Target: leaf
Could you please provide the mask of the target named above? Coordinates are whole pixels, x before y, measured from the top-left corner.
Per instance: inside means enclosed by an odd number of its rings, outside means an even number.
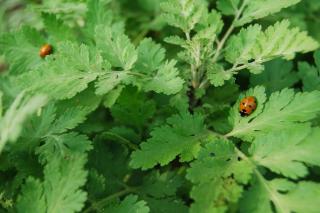
[[[165,58],[165,49],[163,49],[161,45],[155,43],[152,39],[148,38],[147,38],[143,40],[142,41],[138,47],[137,52],[138,50],[138,60],[135,66],[135,69],[143,73],[151,73],[156,70],[158,70]]]
[[[300,125],[285,131],[276,131],[261,137],[257,137],[253,142],[253,144],[250,150],[253,159],[257,164],[268,168],[274,172],[279,173],[289,178],[295,179],[306,176],[309,173],[305,164],[319,166],[320,164],[320,159],[317,151],[318,143],[320,136],[320,132],[318,128],[311,129],[308,125]]]
[[[251,54],[252,49],[254,48],[258,39],[258,37],[261,33],[261,26],[257,24],[255,25],[251,25],[244,29],[243,27],[241,30],[238,34],[231,37],[226,48],[227,51],[225,55],[226,60],[234,64],[242,64],[247,62],[252,57]]]
[[[238,8],[239,6],[240,0],[218,0],[217,3],[217,8],[225,15],[233,15],[237,13],[238,12]]]
[[[86,193],[80,189],[85,184],[87,172],[83,168],[86,161],[86,155],[83,153],[78,153],[71,156],[67,159],[55,156],[46,164],[44,171],[44,180],[41,184],[39,181],[30,178],[24,186],[17,205],[18,212],[33,212],[40,207],[39,211],[44,212],[43,209],[45,209],[45,212],[51,213],[62,212],[71,213],[80,211],[84,205],[86,198]],[[26,202],[32,200],[33,205],[26,205]]]
[[[33,114],[39,109],[47,103],[47,99],[45,96],[41,95],[34,96],[26,100],[24,93],[20,93],[16,98],[10,107],[6,112],[0,120],[0,153],[4,147],[7,142],[13,142],[17,140],[23,128],[23,124],[28,117]]]
[[[52,14],[45,13],[43,14],[42,15],[46,31],[50,36],[50,40],[51,40],[55,43],[62,41],[66,41],[69,40],[71,41],[75,39],[74,35],[71,29],[62,22],[64,21],[59,20],[56,16]]]
[[[246,5],[242,13],[242,15],[240,19],[236,21],[236,26],[240,26],[250,22],[256,19],[259,19],[278,12],[283,9],[291,6],[296,4],[302,0],[283,0],[275,2],[275,0],[258,0],[250,1],[252,0],[248,1],[245,1],[244,5]]]
[[[87,8],[88,8],[86,16],[85,33],[86,31],[87,36],[90,36],[90,38],[94,39],[94,35],[96,26],[103,25],[110,25],[112,20],[112,12],[106,8],[106,5],[111,1],[91,0],[87,2]]]
[[[110,62],[113,67],[120,67],[124,70],[127,71],[131,69],[137,60],[138,54],[134,46],[130,41],[128,37],[124,34],[123,30],[118,25],[108,26],[98,25],[95,30],[95,41],[98,49],[102,51],[102,56]]]
[[[68,42],[63,42],[58,47],[57,51],[53,57],[48,58],[47,62],[38,70],[31,71],[13,78],[10,80],[21,89],[25,89],[33,93],[43,93],[55,99],[68,99],[73,97],[78,93],[87,88],[89,83],[95,80],[102,69],[102,60],[99,54],[94,55],[90,55],[88,47],[85,45],[80,46],[74,43]]]
[[[298,28],[289,29],[289,22],[285,20],[281,22],[278,22],[273,26],[268,27],[263,33],[259,25],[254,25],[240,31],[240,33],[231,37],[226,48],[226,60],[235,66],[241,64],[247,64],[251,60],[255,60],[249,64],[266,62],[276,57],[281,57],[287,59],[293,58],[294,54],[300,52],[305,53],[314,50],[320,45],[304,32],[300,32]]]
[[[10,72],[15,73],[21,73],[36,69],[41,65],[43,61],[39,55],[39,51],[42,45],[46,43],[45,39],[41,35],[41,34],[34,29],[29,27],[22,27],[20,31],[15,32],[3,35],[0,39],[0,49],[5,53],[6,59],[10,66]]]
[[[266,89],[266,93],[268,94],[272,94],[270,93],[275,92],[288,87],[288,88],[293,86],[299,79],[298,80],[298,75],[292,70],[293,68],[293,63],[291,62],[279,59],[278,59],[265,63],[265,71],[260,74],[256,75],[251,75],[250,78],[250,84],[251,86],[255,86],[260,85],[265,87]]]
[[[246,161],[239,161],[234,145],[230,141],[216,140],[208,144],[205,148],[201,150],[197,159],[191,163],[191,167],[187,171],[187,178],[194,184],[191,192],[191,196],[195,201],[191,207],[191,212],[225,212],[232,203],[236,203],[241,196],[244,187],[240,184],[246,184],[250,180],[253,167]]]
[[[148,213],[149,211],[149,206],[148,208],[145,201],[138,201],[138,197],[136,196],[130,195],[126,197],[120,204],[111,206],[106,208],[104,211],[106,213],[112,212],[113,213],[129,213],[127,212],[134,213]]]
[[[189,33],[201,19],[203,13],[206,12],[206,4],[204,1],[200,0],[169,0],[171,1],[166,1],[161,4],[161,7],[164,12],[163,16],[165,21],[167,21],[169,25],[179,28],[185,33]]]
[[[285,179],[275,179],[271,181],[267,181],[263,179],[259,179],[259,181],[245,194],[244,198],[241,202],[241,212],[250,213],[272,213],[272,207],[270,201],[273,203],[277,212],[288,213],[292,212],[303,213],[314,213],[318,211],[317,206],[313,204],[319,201],[320,189],[320,185],[316,183],[311,182],[303,181],[296,183],[291,182]]]
[[[118,122],[122,124],[132,126],[140,129],[147,123],[150,118],[152,118],[156,110],[156,103],[152,100],[148,100],[145,94],[139,92],[135,89],[131,88],[127,88],[127,89],[123,91],[120,97],[115,104],[111,109],[111,113],[114,119]]]
[[[231,117],[233,125],[233,130],[226,135],[249,139],[258,135],[270,132],[270,131],[290,128],[298,123],[304,123],[314,118],[318,115],[320,108],[320,92],[316,91],[312,92],[294,93],[294,90],[290,89],[283,89],[283,91],[272,93],[267,103],[263,106],[264,101],[260,98],[256,96],[258,107],[254,113],[246,118],[241,118],[238,112],[239,101],[236,103],[234,108],[231,113]],[[255,95],[251,91],[245,94],[247,95]]]
[[[170,95],[178,93],[183,87],[184,80],[178,76],[179,72],[175,66],[176,65],[176,61],[172,60],[166,62],[159,67],[159,69],[155,75],[151,78],[146,78],[143,83],[144,83],[142,86],[145,91],[154,91],[158,93],[163,93],[167,95]]]
[[[17,207],[17,212],[24,212],[28,209],[32,210],[35,213],[42,213],[46,211],[46,206],[45,199],[43,196],[43,187],[40,181],[30,177],[26,181],[25,185],[23,185],[21,192],[22,195],[19,196],[17,200],[17,204],[16,209]]]
[[[151,133],[151,138],[141,144],[141,149],[133,152],[131,156],[131,160],[130,165],[134,168],[140,168],[144,170],[148,169],[153,167],[159,163],[162,166],[166,165],[173,160],[178,156],[180,156],[180,161],[190,161],[198,154],[200,142],[205,129],[204,122],[204,118],[200,114],[196,114],[192,115],[188,113],[181,113],[183,114],[173,116],[167,119],[167,124],[155,128]]]
[[[219,64],[215,63],[208,67],[207,76],[210,83],[216,87],[222,86],[226,83],[224,82],[227,81],[231,79],[233,74],[225,71],[223,66]]]
[[[316,51],[314,54],[314,56],[316,63],[317,67],[312,66],[304,62],[300,63],[299,64],[299,75],[302,80],[303,86],[303,90],[307,92],[310,91],[316,90],[320,90],[320,51]]]

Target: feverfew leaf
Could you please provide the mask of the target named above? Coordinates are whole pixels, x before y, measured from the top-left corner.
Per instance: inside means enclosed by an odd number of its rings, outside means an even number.
[[[287,177],[295,179],[303,177],[309,173],[305,164],[320,166],[320,158],[318,154],[318,148],[320,137],[320,132],[318,128],[311,129],[308,125],[300,125],[288,130],[278,132],[278,131],[262,136],[258,137],[254,140],[250,151],[253,159],[257,164],[268,168],[274,172],[279,173]]]
[[[98,53],[91,55],[87,46],[85,45],[79,45],[69,42],[64,42],[59,45],[57,50],[53,57],[49,57],[45,64],[37,70],[31,71],[11,79],[14,84],[18,85],[19,88],[24,89],[32,93],[43,93],[55,99],[66,99],[71,98],[88,87],[89,83],[95,80],[102,69],[102,59]]]
[[[134,46],[130,41],[130,40],[124,33],[122,28],[117,25],[110,26],[98,25],[95,30],[95,41],[98,49],[102,51],[102,56],[110,62],[113,67],[121,68],[126,71],[130,70],[133,66],[137,60],[138,54]]]
[[[50,43],[54,42],[55,43],[62,41],[70,40],[70,41],[75,39],[72,31],[71,28],[70,28],[63,23],[63,21],[59,20],[55,15],[51,14],[46,14],[46,13],[42,15],[46,31],[50,36],[49,38],[51,42]]]
[[[249,162],[245,161],[238,161],[238,155],[233,144],[229,141],[217,140],[208,144],[205,148],[201,150],[197,159],[191,163],[191,167],[187,172],[187,178],[193,182],[194,184],[193,188],[191,192],[191,196],[195,201],[191,207],[191,212],[202,212],[206,213],[213,212],[225,212],[231,203],[236,203],[240,197],[244,187],[240,184],[246,184],[250,180],[253,169]]]
[[[1,51],[3,51],[6,56],[6,61],[10,64],[10,68],[11,72],[16,73],[21,73],[29,71],[38,68],[42,64],[43,60],[39,55],[39,51],[42,45],[46,43],[45,39],[41,35],[41,34],[34,29],[27,27],[23,27],[17,32],[6,34],[0,38],[0,47]]]
[[[263,85],[266,89],[267,94],[272,94],[270,93],[275,92],[285,88],[289,88],[293,86],[299,79],[297,73],[293,71],[293,63],[289,61],[287,61],[280,59],[276,59],[265,64],[265,71],[260,74],[256,75],[251,75],[250,78],[250,85],[253,86]]]
[[[24,97],[25,93],[20,93],[10,107],[6,112],[2,118],[0,118],[0,153],[8,140],[9,141],[12,142],[16,141],[20,134],[23,127],[23,124],[26,119],[47,103],[47,99],[45,96],[39,95],[26,99]]]
[[[183,32],[188,33],[193,29],[194,29],[195,25],[201,20],[203,13],[207,11],[206,6],[206,2],[202,0],[171,0],[169,1],[163,2],[161,5],[162,10],[166,13],[163,14],[164,19],[171,25],[175,27],[180,28]]]
[[[291,89],[285,89],[279,92],[272,93],[268,101],[263,107],[264,101],[260,101],[259,96],[257,99],[258,108],[254,113],[246,118],[241,118],[238,112],[239,101],[235,105],[231,113],[231,118],[233,125],[233,130],[226,135],[249,139],[256,136],[261,133],[267,133],[273,130],[286,129],[300,123],[306,122],[316,117],[320,110],[320,91],[296,93]],[[252,91],[245,94],[248,95],[253,95]]]
[[[62,212],[71,213],[80,211],[84,205],[86,198],[86,193],[80,189],[85,184],[87,172],[83,168],[86,161],[86,154],[82,153],[75,153],[66,159],[59,156],[52,157],[45,167],[44,172],[44,180],[41,184],[39,181],[30,178],[26,183],[19,198],[17,206],[18,212],[34,212],[37,208],[40,212],[45,209],[45,212],[51,213]],[[26,205],[26,202],[32,200],[33,205]],[[36,209],[32,208],[36,205]]]
[[[135,69],[139,71],[137,72],[147,73],[151,73],[159,68],[162,64],[165,58],[165,49],[162,48],[160,44],[156,44],[152,39],[148,38],[142,41],[138,47],[137,52],[138,50],[138,60],[135,66]]]
[[[271,14],[278,13],[281,9],[289,7],[296,4],[302,0],[283,0],[279,1],[271,0],[251,0],[247,1],[245,0],[243,4],[245,4],[245,7],[243,11],[242,10],[242,15],[240,19],[235,22],[236,26],[240,26],[250,22],[253,20],[262,18]],[[228,1],[232,1],[233,0],[226,0]]]
[[[178,76],[179,74],[178,69],[174,66],[176,65],[176,61],[172,60],[166,62],[159,67],[159,69],[155,75],[151,78],[146,78],[143,83],[143,89],[146,91],[154,91],[158,93],[163,93],[167,95],[170,95],[178,93],[183,87],[183,83],[184,83],[183,79]]]
[[[218,0],[217,3],[217,8],[225,15],[233,15],[237,13],[238,12],[238,8],[239,6],[240,0]]]
[[[133,158],[130,163],[133,168],[140,168],[144,170],[151,168],[158,164],[165,165],[176,158],[176,156],[180,156],[180,161],[189,161],[193,159],[197,154],[199,150],[200,146],[200,142],[205,132],[204,119],[200,114],[196,114],[192,115],[188,113],[183,113],[179,115],[175,115],[167,119],[167,124],[155,128],[151,133],[151,138],[141,144],[141,149],[133,152],[131,157]]]
[[[116,205],[112,205],[106,208],[104,211],[106,213],[112,212],[113,213],[129,213],[127,212],[134,213],[148,213],[149,211],[149,207],[148,207],[146,202],[144,201],[138,201],[138,197],[137,196],[129,195],[120,203]]]
[[[317,67],[312,66],[305,62],[299,63],[299,75],[302,80],[303,86],[303,90],[306,91],[320,90],[320,51],[316,51],[314,55]]]
[[[273,205],[277,212],[290,213],[290,212],[305,213],[314,213],[318,211],[317,205],[313,205],[319,201],[320,189],[320,185],[316,183],[311,182],[303,181],[296,183],[291,182],[285,179],[275,179],[270,181],[260,178],[249,190],[249,191],[244,194],[244,198],[241,200],[241,212],[246,213],[272,213]]]
[[[241,30],[239,34],[231,37],[226,48],[226,60],[231,63],[233,63],[235,67],[240,64],[247,64],[251,60],[255,60],[249,64],[261,63],[272,59],[276,57],[282,57],[287,59],[291,59],[295,53],[301,52],[304,53],[316,49],[319,45],[318,43],[306,34],[306,32],[300,32],[298,28],[289,29],[289,22],[286,20],[278,22],[273,26],[268,27],[263,33],[259,25],[248,26],[248,28]]]

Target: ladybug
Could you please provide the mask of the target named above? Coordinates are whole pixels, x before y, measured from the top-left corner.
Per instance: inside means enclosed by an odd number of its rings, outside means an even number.
[[[247,116],[248,116],[254,112],[257,106],[256,98],[252,96],[248,96],[248,97],[243,98],[240,103],[239,108],[239,112],[242,117]]]
[[[52,54],[53,49],[51,45],[50,44],[47,44],[43,45],[40,49],[39,54],[41,58],[44,58],[48,55]]]

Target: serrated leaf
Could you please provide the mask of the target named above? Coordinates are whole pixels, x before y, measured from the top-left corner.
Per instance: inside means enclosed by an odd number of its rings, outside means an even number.
[[[102,60],[99,54],[94,55],[90,55],[88,47],[85,45],[79,45],[69,42],[64,42],[59,45],[57,51],[54,55],[54,57],[50,57],[42,67],[37,70],[31,71],[13,78],[11,80],[14,84],[18,85],[19,88],[24,89],[32,93],[43,93],[55,99],[67,99],[71,98],[88,87],[88,84],[96,79],[102,69]]]
[[[292,71],[293,67],[293,66],[292,62],[287,61],[279,59],[265,63],[265,71],[262,73],[258,75],[251,75],[250,78],[250,85],[255,86],[256,86],[260,85],[265,87],[266,89],[267,94],[272,94],[270,93],[275,92],[285,88],[289,88],[293,86],[298,80],[298,77],[296,73]]]
[[[189,161],[193,159],[197,154],[199,150],[199,146],[201,138],[204,133],[204,120],[203,116],[196,114],[192,115],[188,113],[181,113],[183,114],[173,116],[167,119],[167,124],[156,128],[151,132],[151,138],[141,144],[141,149],[133,152],[131,157],[132,159],[130,163],[133,168],[140,168],[144,170],[148,169],[153,167],[159,163],[161,166],[166,165],[173,160],[179,155],[181,161]]]
[[[181,29],[182,31],[186,33],[190,32],[201,19],[202,15],[206,10],[206,5],[205,1],[199,0],[171,0],[169,1],[163,2],[161,5],[162,10],[166,13],[163,14],[164,19],[168,22],[168,24]]]
[[[137,49],[138,53],[138,58],[137,62],[135,66],[135,69],[143,73],[151,73],[159,68],[162,64],[165,58],[165,49],[162,48],[161,45],[155,43],[152,39],[148,38],[145,38],[139,45]]]
[[[166,62],[159,67],[159,69],[155,75],[151,78],[146,78],[143,83],[143,89],[146,91],[154,91],[158,93],[163,93],[167,95],[170,95],[178,93],[183,87],[184,80],[183,79],[179,77],[179,73],[176,67],[175,68],[176,62],[177,61],[172,60]]]
[[[110,62],[113,67],[121,68],[126,71],[130,70],[133,66],[137,60],[138,54],[130,40],[124,33],[122,28],[117,25],[110,26],[98,25],[95,30],[95,41],[98,49],[102,51],[102,56]]]
[[[194,185],[191,192],[191,196],[195,201],[191,207],[191,212],[225,212],[230,204],[231,203],[236,203],[240,197],[243,190],[242,184],[246,184],[250,180],[253,167],[246,161],[238,161],[238,154],[236,153],[234,145],[229,141],[217,140],[208,144],[205,148],[201,150],[198,157],[191,165],[187,172],[187,178],[192,181]],[[223,203],[218,203],[222,199]]]
[[[138,201],[138,197],[133,195],[128,195],[123,201],[117,205],[113,205],[109,207],[108,207],[103,211],[106,213],[112,212],[113,213],[129,213],[127,212],[134,213],[147,213],[149,212],[149,208],[146,203],[145,201]]]
[[[316,49],[319,45],[318,43],[306,34],[306,32],[300,32],[298,28],[289,29],[289,21],[285,20],[281,22],[278,22],[273,26],[268,27],[264,32],[261,31],[261,27],[258,25],[249,26],[248,28],[241,30],[239,34],[231,37],[226,48],[226,60],[236,65],[243,64],[247,64],[250,60],[254,60],[255,63],[260,63],[273,59],[271,58],[280,57],[290,59],[295,55],[293,54],[300,52],[304,53]]]
[[[223,66],[219,64],[215,63],[217,64],[212,64],[212,65],[208,67],[207,76],[210,83],[216,87],[223,86],[225,82],[226,81],[230,80],[232,77],[232,73],[227,72],[225,71]]]
[[[5,53],[7,62],[9,63],[11,72],[16,73],[21,73],[29,71],[38,68],[42,64],[43,60],[39,55],[39,51],[42,45],[46,43],[45,39],[41,35],[41,34],[34,29],[29,27],[22,27],[19,31],[8,34],[4,34],[0,39],[0,49]]]
[[[311,129],[308,125],[299,125],[287,131],[275,132],[262,136],[256,138],[253,142],[250,152],[254,161],[260,165],[268,168],[274,172],[279,173],[289,178],[296,179],[300,177],[303,177],[309,173],[305,164],[316,165],[320,165],[320,160],[317,149],[319,138],[320,140],[320,132],[318,128]]]
[[[303,90],[306,91],[320,90],[320,51],[316,51],[314,54],[314,56],[316,63],[317,67],[312,66],[304,62],[303,63],[299,63],[299,75],[302,80],[303,86]]]
[[[241,118],[238,112],[239,100],[234,107],[231,113],[231,117],[233,125],[233,130],[226,135],[249,139],[258,135],[261,134],[267,133],[273,130],[285,129],[293,126],[298,123],[302,123],[307,122],[317,116],[320,110],[320,91],[298,93],[294,93],[294,90],[290,89],[285,89],[279,92],[272,93],[269,99],[263,107],[264,101],[260,101],[260,98],[256,96],[258,105],[257,110],[251,115],[246,118]],[[245,95],[252,95],[255,93],[249,92]]]
[[[23,124],[28,117],[33,114],[39,109],[47,103],[47,97],[40,95],[36,96],[26,99],[24,93],[20,93],[16,98],[10,107],[6,112],[0,120],[0,153],[3,148],[8,141],[12,142],[16,141],[20,134],[23,128]]]
[[[250,22],[256,19],[259,19],[269,15],[272,14],[276,13],[283,9],[291,6],[296,4],[302,0],[283,0],[279,1],[271,0],[253,0],[255,1],[249,0],[251,1],[245,1],[244,5],[246,5],[242,13],[242,15],[240,19],[235,22],[237,26],[240,26]]]
[[[62,41],[70,40],[71,41],[75,39],[72,31],[71,28],[70,28],[63,23],[64,22],[60,20],[55,16],[56,15],[44,13],[46,14],[42,14],[43,19],[46,31],[50,35],[49,39],[55,43]]]
[[[311,182],[303,181],[296,183],[291,182],[285,179],[275,179],[271,181],[267,181],[263,179],[259,179],[255,185],[249,189],[249,191],[245,193],[244,198],[241,202],[241,212],[246,213],[272,213],[273,205],[277,212],[286,213],[296,212],[299,213],[314,213],[318,211],[317,206],[313,204],[319,201],[320,189],[319,184]]]

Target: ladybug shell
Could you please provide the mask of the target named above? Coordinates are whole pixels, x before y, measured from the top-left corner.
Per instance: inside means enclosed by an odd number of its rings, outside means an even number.
[[[39,54],[41,58],[47,57],[46,56],[51,54],[53,49],[51,45],[47,44],[43,45],[40,49]]]
[[[239,113],[240,113],[242,117],[247,116],[248,116],[253,113],[257,106],[256,98],[252,96],[248,96],[248,97],[243,98],[240,103],[239,108]]]

